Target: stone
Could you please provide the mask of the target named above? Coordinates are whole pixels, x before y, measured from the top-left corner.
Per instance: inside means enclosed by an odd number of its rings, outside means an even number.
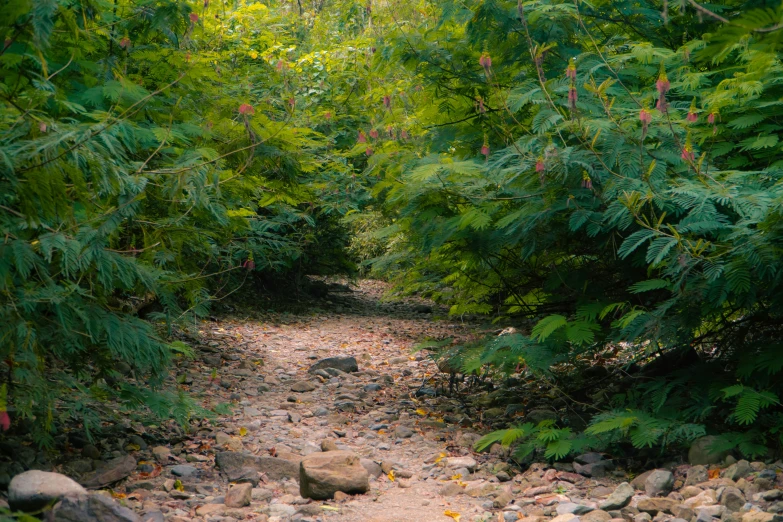
[[[742,517],[742,522],[771,522],[775,519],[775,515],[769,513],[758,511],[752,511],[745,513]]]
[[[207,517],[211,515],[222,516],[225,512],[227,507],[223,504],[209,503],[196,508],[196,515],[203,517]]]
[[[227,507],[238,508],[249,506],[252,499],[252,492],[253,486],[248,483],[242,483],[231,486],[226,494],[224,503]]]
[[[729,512],[736,512],[741,510],[745,503],[745,498],[741,490],[735,487],[725,487],[721,493],[719,499],[721,505],[726,507]]]
[[[622,508],[629,504],[634,494],[634,488],[629,483],[625,482],[618,486],[609,496],[608,498],[599,505],[600,509],[609,511],[613,510],[617,510]]]
[[[367,471],[370,477],[376,479],[382,475],[383,473],[382,469],[380,465],[371,459],[361,458],[360,463]]]
[[[316,386],[312,383],[308,381],[297,381],[292,385],[290,389],[295,392],[299,393],[303,393],[310,392],[316,389]]]
[[[336,451],[338,450],[336,443],[333,439],[324,439],[321,443],[321,449],[323,452]]]
[[[401,425],[396,428],[394,433],[397,438],[409,438],[414,435],[414,431],[410,428],[406,426]]]
[[[688,469],[686,476],[685,486],[692,486],[706,482],[709,480],[709,475],[707,467],[703,465],[695,465]]]
[[[312,454],[303,458],[299,466],[300,493],[301,497],[322,500],[333,498],[335,492],[340,491],[350,494],[366,493],[369,489],[369,474],[360,462],[360,457],[351,451],[334,451]]]
[[[550,520],[549,522],[578,522],[580,521],[579,517],[570,513],[559,515]]]
[[[750,464],[747,460],[741,460],[729,466],[723,473],[723,477],[727,478],[733,481],[736,481],[749,475],[752,471]]]
[[[464,489],[455,482],[448,482],[441,487],[438,492],[442,496],[447,497],[451,497],[459,495],[463,493]]]
[[[584,476],[598,478],[606,476],[606,474],[614,468],[614,464],[609,460],[603,460],[593,463],[585,464],[583,465],[576,462],[573,464],[575,472]]]
[[[646,479],[651,475],[654,470],[648,470],[636,476],[630,483],[633,488],[638,491],[644,491]]]
[[[672,499],[664,498],[649,498],[645,499],[639,500],[637,504],[637,509],[640,511],[652,514],[656,514],[660,512],[669,513],[671,514],[678,502]]]
[[[283,519],[287,519],[286,520],[296,514],[296,507],[291,505],[280,503],[276,503],[269,506],[269,517],[279,517],[275,520]]]
[[[597,509],[580,516],[580,522],[609,522],[613,517],[607,512],[601,509]]]
[[[320,360],[311,366],[308,371],[310,373],[314,373],[318,370],[330,368],[339,370],[346,373],[357,372],[358,370],[358,363],[354,357],[330,357]]]
[[[513,499],[512,494],[508,491],[501,491],[493,500],[493,507],[497,509],[501,509],[507,506]]]
[[[476,460],[471,457],[449,457],[443,460],[447,468],[467,468],[470,472],[474,471],[477,465]]]
[[[575,503],[573,502],[561,502],[556,508],[556,512],[560,515],[570,513],[577,515],[588,513],[594,509],[593,507]]]
[[[595,463],[600,461],[605,460],[602,454],[595,452],[590,452],[578,456],[574,458],[574,461],[578,463],[583,465]]]
[[[341,491],[337,491],[334,495],[334,499],[335,501],[340,502],[349,498],[351,496]]]
[[[171,451],[168,447],[162,446],[157,446],[152,449],[152,453],[156,461],[162,464],[168,463],[169,458],[171,455]]]
[[[187,465],[177,465],[170,468],[173,475],[184,478],[188,478],[194,476],[198,473],[198,469],[193,466]]]
[[[217,466],[227,477],[230,482],[248,478],[248,471],[263,473],[271,480],[279,480],[292,478],[297,479],[299,475],[297,463],[280,458],[267,456],[257,456],[247,453],[225,451],[217,453],[215,460]]]
[[[125,456],[123,457],[118,457],[102,464],[93,472],[87,475],[81,480],[81,484],[88,488],[101,488],[119,481],[129,476],[136,469],[137,463],[136,459],[131,456]]]
[[[715,444],[720,440],[715,436],[704,436],[693,441],[689,450],[688,456],[688,460],[691,465],[707,465],[718,464],[727,456],[728,452],[724,451],[718,451],[714,449]]]
[[[107,495],[95,493],[85,495],[64,497],[54,508],[50,519],[56,522],[142,522],[141,518],[129,508],[122,506]]]
[[[36,511],[44,507],[51,502],[66,496],[83,495],[87,494],[87,490],[75,481],[64,475],[36,470],[31,470],[17,475],[11,480],[8,490],[8,502],[13,510],[30,511]]]
[[[672,510],[672,514],[677,518],[683,519],[689,521],[696,516],[694,510],[682,505],[678,505]]]
[[[96,446],[90,444],[86,444],[82,449],[82,456],[89,459],[96,460],[100,459],[101,453]]]
[[[666,495],[672,490],[674,483],[674,475],[669,471],[660,469],[656,469],[649,475],[645,481],[645,493],[651,497],[658,497]]]

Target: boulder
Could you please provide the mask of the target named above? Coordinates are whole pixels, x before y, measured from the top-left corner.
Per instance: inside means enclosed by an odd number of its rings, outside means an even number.
[[[49,520],[57,522],[142,522],[141,518],[129,508],[124,507],[106,495],[99,493],[92,493],[87,495],[73,496],[68,496],[62,499],[54,508]]]
[[[449,457],[443,460],[446,467],[455,469],[460,468],[465,468],[472,472],[474,471],[477,465],[476,460],[471,457]]]
[[[309,392],[315,390],[316,386],[312,383],[308,381],[296,381],[291,387],[291,391],[299,393],[304,393]]]
[[[334,451],[311,454],[303,458],[299,466],[300,493],[302,497],[318,500],[332,499],[337,491],[352,494],[366,493],[369,489],[369,475],[366,469],[361,464],[359,455],[349,451]]]
[[[225,497],[224,503],[227,507],[238,508],[249,506],[251,502],[253,486],[248,483],[242,483],[231,486]]]
[[[274,481],[292,478],[298,478],[298,470],[296,462],[289,461],[281,458],[266,456],[257,456],[247,453],[226,451],[217,453],[215,460],[217,466],[227,477],[230,482],[241,481],[252,482],[251,478],[255,475],[257,484],[257,473],[264,473],[270,479]]]
[[[583,465],[576,462],[573,463],[574,470],[579,474],[588,477],[600,478],[606,476],[606,474],[614,468],[614,463],[610,460],[602,460],[596,462]]]
[[[671,492],[674,484],[674,475],[669,471],[661,469],[656,469],[649,475],[645,481],[645,491],[648,496],[653,497],[658,497],[666,495]]]
[[[595,452],[591,452],[582,454],[574,458],[574,461],[582,465],[591,464],[601,461],[605,460],[602,454]]]
[[[724,451],[718,451],[713,448],[718,441],[718,437],[714,436],[706,436],[694,440],[689,450],[688,456],[688,460],[691,465],[710,465],[720,463],[727,456],[728,452]]]
[[[330,357],[321,360],[315,363],[309,368],[308,372],[313,373],[318,370],[330,368],[339,370],[348,373],[358,371],[358,363],[354,357]]]
[[[735,487],[727,487],[722,490],[719,500],[721,504],[730,512],[736,512],[741,510],[745,503],[745,498],[741,490]]]
[[[373,460],[369,459],[362,458],[360,461],[361,465],[366,469],[370,477],[377,479],[383,472],[381,466]]]
[[[742,522],[772,522],[775,518],[775,514],[758,511],[751,511],[746,513],[742,517]]]
[[[617,487],[609,496],[609,497],[599,505],[600,509],[608,511],[614,510],[618,510],[629,504],[635,492],[633,487],[629,483],[625,482]]]
[[[609,513],[601,509],[597,509],[585,514],[580,516],[580,522],[608,522],[613,518]]]
[[[741,460],[733,464],[728,467],[723,474],[723,477],[727,478],[733,481],[736,481],[749,475],[752,471],[750,464],[747,460]]]
[[[53,502],[66,496],[75,496],[88,494],[86,489],[70,478],[62,474],[32,470],[17,475],[11,480],[8,490],[8,501],[12,509],[30,512],[38,510]]]
[[[117,482],[129,476],[136,469],[137,461],[131,456],[127,456],[115,458],[98,466],[96,470],[82,479],[81,484],[88,488],[95,489],[107,486]]]

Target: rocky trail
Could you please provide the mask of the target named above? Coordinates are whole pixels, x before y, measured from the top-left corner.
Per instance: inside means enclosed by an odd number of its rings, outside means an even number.
[[[62,499],[48,516],[51,520],[153,522],[320,521],[365,522],[491,521],[564,522],[666,522],[773,522],[783,510],[783,465],[741,461],[704,451],[693,457],[704,465],[674,465],[633,477],[616,468],[608,456],[589,452],[573,462],[515,468],[498,444],[485,454],[475,454],[471,448],[481,429],[463,398],[438,395],[431,377],[442,383],[445,379],[425,353],[411,354],[412,345],[426,338],[469,338],[477,326],[432,320],[432,307],[421,302],[382,303],[382,284],[366,281],[351,290],[335,284],[322,299],[324,309],[293,314],[258,312],[202,323],[199,338],[190,340],[197,356],[181,362],[171,377],[204,404],[227,403],[232,412],[185,434],[172,426],[166,440],[154,428],[128,421],[122,436],[92,444],[74,442],[73,455],[55,466],[27,446],[6,455],[0,475],[12,478],[7,496],[12,508],[34,510]]]

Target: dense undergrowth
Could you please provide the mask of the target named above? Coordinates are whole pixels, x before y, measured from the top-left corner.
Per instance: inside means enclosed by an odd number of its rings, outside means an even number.
[[[170,358],[187,355],[188,347],[170,340],[173,330],[187,328],[217,300],[227,299],[251,277],[299,281],[302,275],[356,271],[355,262],[413,292],[450,304],[452,315],[482,315],[522,331],[449,350],[454,368],[516,379],[535,377],[583,398],[594,397],[588,426],[529,426],[499,435],[555,458],[586,448],[630,442],[633,447],[677,448],[704,434],[721,433],[726,446],[755,457],[780,453],[783,440],[781,314],[781,121],[780,5],[768,2],[547,1],[389,2],[324,1],[282,2],[12,0],[0,13],[3,47],[0,56],[0,221],[4,238],[0,248],[2,396],[16,426],[34,430],[37,442],[47,444],[62,419],[75,419],[90,430],[100,422],[90,404],[119,398],[130,411],[143,408],[184,421],[196,410],[183,393],[158,390]],[[597,368],[613,376],[611,387],[586,377]]]

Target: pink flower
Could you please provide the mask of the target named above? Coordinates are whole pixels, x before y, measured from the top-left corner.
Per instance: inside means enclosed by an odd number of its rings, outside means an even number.
[[[488,73],[490,68],[492,64],[492,61],[490,55],[486,52],[482,53],[482,54],[479,59],[479,64],[484,68],[485,72],[487,72]]]
[[[402,130],[401,133],[401,137],[403,140],[407,140],[409,137],[409,136],[406,130]]]
[[[488,157],[490,153],[490,149],[488,145],[486,144],[484,144],[481,149],[481,154],[485,155],[485,157]]]
[[[332,115],[330,111],[328,111],[324,113],[324,117],[327,121],[330,120],[331,120]]]
[[[666,94],[670,88],[670,83],[665,72],[662,67],[661,72],[657,81],[656,82],[656,88],[659,94],[662,95]]]
[[[592,181],[590,177],[584,174],[582,182],[582,187],[591,190],[592,188]]]
[[[379,134],[377,130],[376,129],[372,129],[369,133],[370,137],[374,139],[377,139],[379,136]]]
[[[570,79],[571,81],[575,81],[576,79],[577,70],[575,64],[575,60],[572,58],[566,70],[566,77]]]
[[[10,417],[7,411],[4,411],[0,412],[0,428],[2,428],[2,431],[7,431],[10,429],[11,421]]]
[[[644,108],[640,110],[639,117],[640,120],[645,127],[650,123],[652,118],[652,114]]]
[[[367,148],[365,151],[366,156],[370,156],[373,155],[374,151],[373,150],[371,147],[367,147]]]
[[[243,115],[254,114],[254,107],[248,104],[244,103],[239,106],[239,113]]]
[[[255,264],[253,260],[251,259],[246,259],[242,266],[246,269],[246,270],[251,271],[255,268]]]
[[[693,162],[695,158],[694,154],[692,150],[688,150],[687,146],[686,148],[683,148],[681,155],[681,159],[688,161]]]
[[[130,48],[131,40],[126,36],[119,41],[119,46],[124,49],[126,49],[126,50]]]
[[[364,135],[363,131],[359,131],[358,138],[358,143],[366,143],[367,140],[365,134]]]
[[[292,109],[295,107],[296,101],[294,97],[292,97],[288,99],[288,103],[289,105]]]
[[[479,97],[478,99],[479,111],[483,115],[486,111],[483,98]]]
[[[543,157],[538,157],[538,158],[535,165],[535,171],[540,174],[544,172],[545,172],[546,168]]]
[[[689,111],[686,117],[686,120],[689,122],[693,123],[697,121],[698,119],[698,115],[694,112]]]
[[[198,22],[199,18],[198,14],[194,13],[190,13],[189,18],[191,22],[192,23],[194,24]]]
[[[709,124],[715,124],[716,114],[715,112],[710,112],[710,113],[708,116],[707,120]]]
[[[39,128],[40,132],[46,132],[48,127],[47,128],[47,124],[44,122],[39,122]]]
[[[286,66],[285,62],[281,59],[279,60],[278,60],[276,64],[276,68],[278,72],[282,72],[286,67]]]
[[[392,126],[388,126],[387,128],[387,132],[390,138],[394,139],[394,130]]]
[[[391,97],[388,95],[384,95],[383,98],[383,102],[384,106],[386,109],[390,109],[391,101]]]
[[[570,86],[568,94],[568,98],[569,104],[572,110],[576,109],[577,96],[577,92],[575,86],[571,85],[573,86]]]
[[[667,107],[668,105],[666,101],[665,94],[660,94],[656,104],[656,109],[663,113],[667,113]]]

